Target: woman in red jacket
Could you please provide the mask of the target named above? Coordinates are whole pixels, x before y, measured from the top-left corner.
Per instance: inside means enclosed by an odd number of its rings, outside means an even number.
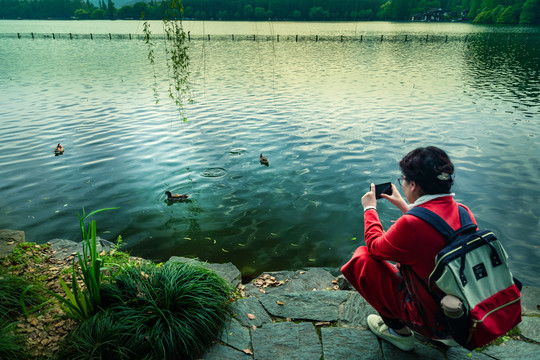
[[[426,287],[429,276],[435,265],[435,256],[445,245],[445,240],[439,232],[422,220],[412,215],[402,215],[385,233],[380,222],[376,209],[375,186],[371,183],[371,190],[362,197],[364,212],[365,238],[366,246],[359,247],[348,262],[341,269],[342,273],[355,288],[377,311],[380,315],[368,315],[367,322],[369,327],[377,336],[388,341],[402,350],[409,351],[414,348],[413,330],[429,338],[438,339],[449,339],[449,334],[440,305]],[[454,229],[460,228],[458,205],[450,192],[454,177],[454,167],[447,154],[439,148],[431,146],[413,150],[402,159],[399,163],[403,176],[398,179],[408,203],[401,196],[396,186],[392,185],[392,195],[381,194],[383,198],[389,201],[404,213],[414,206],[422,206],[436,213]],[[471,219],[476,222],[471,213]]]

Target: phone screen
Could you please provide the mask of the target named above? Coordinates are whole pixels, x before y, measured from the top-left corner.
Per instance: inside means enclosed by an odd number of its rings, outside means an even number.
[[[375,184],[375,189],[376,199],[380,199],[382,193],[390,195],[392,194],[392,189],[391,182],[386,182],[388,183],[384,183],[376,185]]]

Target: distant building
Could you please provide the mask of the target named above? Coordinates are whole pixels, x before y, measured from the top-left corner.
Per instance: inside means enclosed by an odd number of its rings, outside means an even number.
[[[444,21],[449,14],[447,11],[441,8],[433,8],[422,13],[418,13],[413,15],[411,20],[413,21],[436,22]]]

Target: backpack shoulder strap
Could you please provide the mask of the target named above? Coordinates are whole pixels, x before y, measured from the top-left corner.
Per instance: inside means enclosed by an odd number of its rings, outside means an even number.
[[[467,210],[462,205],[458,205],[461,227],[454,231],[440,216],[428,209],[418,206],[411,209],[406,213],[417,217],[425,221],[432,226],[444,236],[447,241],[447,244],[451,243],[459,234],[476,230],[477,226],[473,222]]]
[[[438,231],[447,239],[454,233],[454,230],[449,226],[447,222],[443,220],[440,216],[430,210],[422,207],[416,206],[405,213],[411,215],[418,217],[423,220],[432,226]],[[460,218],[461,221],[461,215]]]

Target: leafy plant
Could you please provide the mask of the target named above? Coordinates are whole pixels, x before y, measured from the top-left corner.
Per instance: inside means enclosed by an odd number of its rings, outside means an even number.
[[[37,287],[24,278],[12,276],[0,276],[0,314],[10,319],[14,319],[18,316],[24,314],[25,316],[42,308],[50,302],[45,297],[39,287]]]
[[[57,355],[58,359],[67,359],[71,360],[86,359],[117,359],[122,360],[139,359],[144,358],[141,354],[148,353],[150,346],[148,342],[133,324],[137,320],[128,318],[120,319],[108,310],[97,314],[85,320],[63,340]]]
[[[16,334],[14,331],[16,323],[11,323],[3,316],[0,320],[0,359],[9,360],[14,359],[23,359],[27,358],[25,343],[24,338],[20,335]]]
[[[101,271],[106,269],[102,267],[102,260],[97,252],[96,227],[96,222],[92,220],[87,230],[85,223],[86,219],[92,215],[101,212],[118,208],[107,208],[94,211],[87,215],[84,210],[82,216],[78,213],[82,238],[83,254],[77,253],[78,263],[73,262],[72,269],[72,275],[71,290],[64,281],[60,278],[61,285],[67,297],[67,299],[59,295],[51,293],[66,306],[70,316],[77,321],[81,321],[93,315],[97,312],[101,302],[101,296],[100,292],[102,275]],[[79,285],[78,280],[82,281],[84,285],[84,289]]]
[[[102,306],[112,311],[125,326],[133,326],[132,334],[139,339],[144,338],[151,346],[147,354],[150,358],[167,359],[192,359],[200,355],[217,336],[225,321],[232,293],[230,285],[213,272],[203,267],[180,263],[168,263],[159,267],[152,264],[144,264],[127,268],[117,277],[114,283],[106,284],[102,287]]]

